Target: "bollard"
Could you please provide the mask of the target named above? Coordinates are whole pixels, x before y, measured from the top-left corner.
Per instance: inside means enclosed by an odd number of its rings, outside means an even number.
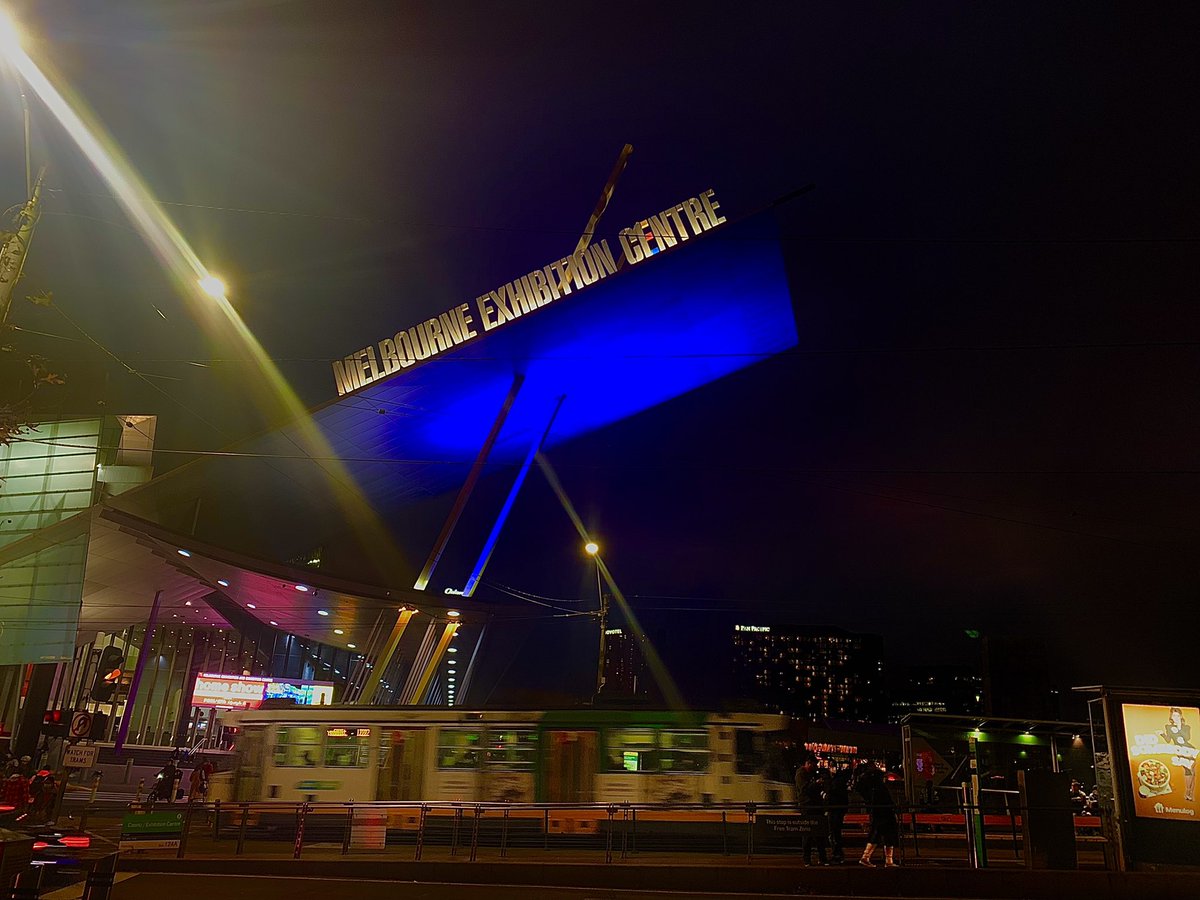
[[[113,885],[118,854],[113,853],[100,860],[89,872],[81,900],[108,900]]]
[[[420,808],[418,824],[418,831],[415,852],[415,859],[419,861],[422,855],[427,813],[427,806],[423,804]]]
[[[30,866],[30,867],[19,873],[10,895],[13,900],[37,900],[40,893],[45,866]]]
[[[753,832],[756,809],[756,804],[752,802],[748,802],[745,806],[747,821],[747,862],[751,863],[753,855]]]
[[[97,795],[99,786],[102,778],[102,772],[97,771],[94,776],[89,801],[89,803],[94,803]]]
[[[220,830],[221,799],[214,800],[213,811],[213,840],[215,844],[219,840]]]
[[[248,817],[248,804],[242,804],[242,813],[235,853],[235,855],[242,855],[244,848]]]
[[[300,806],[297,812],[297,828],[293,856],[294,859],[300,859],[303,845],[304,827],[309,804],[304,801]]]
[[[125,772],[122,784],[127,784],[130,782],[132,773],[133,759],[131,755],[125,765]]]
[[[139,780],[137,788],[135,794],[134,803],[140,803],[142,798],[142,793],[144,788],[144,784],[145,778]]]
[[[477,857],[479,826],[481,811],[481,806],[476,805],[475,810],[472,828],[472,836],[469,861],[473,862],[476,861]]]

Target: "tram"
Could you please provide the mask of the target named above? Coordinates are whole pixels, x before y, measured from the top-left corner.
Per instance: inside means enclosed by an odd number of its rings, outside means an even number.
[[[240,710],[224,714],[223,723],[238,728],[232,790],[235,801],[431,801],[592,804],[601,803],[721,804],[745,802],[776,803],[791,800],[789,718],[781,715],[635,710],[496,711],[447,708],[334,706]]]

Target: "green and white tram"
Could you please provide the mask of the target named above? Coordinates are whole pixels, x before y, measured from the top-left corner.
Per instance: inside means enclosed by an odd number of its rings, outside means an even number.
[[[776,715],[602,709],[557,711],[476,711],[454,708],[300,706],[225,713],[223,723],[238,727],[232,799],[239,801],[416,801],[590,803],[696,803],[784,802],[792,799],[790,769],[784,757],[789,719]]]

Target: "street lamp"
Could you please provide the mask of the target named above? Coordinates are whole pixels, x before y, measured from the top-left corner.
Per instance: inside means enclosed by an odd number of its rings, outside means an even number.
[[[199,279],[199,285],[206,295],[215,300],[223,300],[226,298],[227,288],[224,282],[219,278],[211,274],[207,274],[203,278]]]
[[[603,589],[601,573],[601,561],[598,555],[599,544],[590,539],[584,546],[585,552],[595,560],[596,577],[599,607],[599,645],[596,687],[596,693],[599,694],[605,683],[606,639],[608,604]]]

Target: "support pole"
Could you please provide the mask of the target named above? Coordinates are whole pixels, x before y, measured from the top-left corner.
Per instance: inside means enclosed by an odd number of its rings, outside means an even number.
[[[139,687],[150,651],[161,605],[163,590],[156,591],[147,624],[145,635],[125,701],[125,705],[114,746],[114,752],[119,756],[128,736],[130,722]]]
[[[498,437],[525,378],[523,374],[518,373],[514,377],[511,387],[475,460],[461,488],[420,574],[413,585],[416,590],[425,590],[476,485],[489,455]]]
[[[543,432],[531,446],[489,534],[479,557],[464,589],[463,596],[468,598],[472,596],[490,559],[500,534],[536,456],[547,438],[559,411],[565,399],[564,395],[558,398]]]
[[[447,622],[442,635],[432,653],[411,695],[405,701],[414,704],[420,703],[426,690],[452,639],[459,626],[458,622]]]
[[[415,609],[405,607],[400,610],[390,635],[374,665],[358,698],[358,704],[363,705],[368,705],[372,703],[375,694],[387,666],[390,662],[411,619],[417,613]]]
[[[629,157],[633,151],[632,145],[627,143],[622,149],[593,211],[577,244],[574,252],[579,253],[589,245],[599,221],[606,209],[615,190],[616,185],[627,164]],[[625,261],[622,254],[621,262]]]

